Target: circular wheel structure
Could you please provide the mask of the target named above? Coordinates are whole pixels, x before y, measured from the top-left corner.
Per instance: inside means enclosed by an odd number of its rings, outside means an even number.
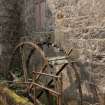
[[[70,54],[72,50],[68,51],[65,56],[58,58],[60,57],[54,57],[50,59],[51,58],[46,57],[46,55],[43,49],[45,44],[48,48],[50,44],[51,46],[51,43],[40,43],[38,42],[36,43],[28,41],[24,41],[26,42],[20,42],[22,43],[18,44],[14,50],[12,58],[10,63],[8,75],[8,79],[10,83],[10,87],[15,90],[16,90],[17,93],[22,93],[22,95],[26,95],[32,102],[40,104],[40,102],[41,102],[46,105],[51,105],[53,102],[53,105],[61,105],[62,89],[62,74],[61,74],[64,68],[65,69],[69,64],[70,63],[64,60],[67,59],[68,59]],[[75,69],[75,68],[72,64],[75,74],[77,82],[78,80],[79,86],[79,93],[80,101],[81,105],[82,105],[82,92],[79,75]],[[60,63],[61,63],[61,65],[57,72],[55,69],[56,69],[55,66]],[[57,99],[54,98],[53,95],[57,97]],[[47,103],[43,100],[47,100],[48,101]],[[64,49],[63,52],[65,52]],[[53,45],[52,47],[54,47]],[[62,61],[63,60],[65,61]],[[37,88],[38,87],[40,88]]]
[[[32,42],[23,42],[19,44],[19,46],[18,44],[14,50],[11,62],[10,61],[9,72],[8,79],[12,81],[17,81],[28,82],[32,82],[32,76],[33,71],[37,70],[41,72],[45,72],[44,71],[46,68],[48,64],[47,57],[46,59],[45,54],[41,48],[42,46],[38,44],[36,44]]]

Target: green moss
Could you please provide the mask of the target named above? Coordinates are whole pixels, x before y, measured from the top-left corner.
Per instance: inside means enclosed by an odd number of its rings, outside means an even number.
[[[5,89],[10,97],[12,98],[14,102],[19,103],[23,104],[21,105],[26,105],[27,103],[31,105],[31,103],[29,103],[29,100],[25,98],[21,97],[17,95],[13,92],[7,89]]]
[[[1,91],[4,97],[4,94],[6,98],[7,96],[10,102],[11,103],[15,103],[15,105],[33,105],[28,99],[23,97],[19,96],[12,91],[5,87],[2,87],[2,89],[0,85],[0,91]],[[0,105],[3,105],[3,101],[2,103],[3,100],[0,100]]]

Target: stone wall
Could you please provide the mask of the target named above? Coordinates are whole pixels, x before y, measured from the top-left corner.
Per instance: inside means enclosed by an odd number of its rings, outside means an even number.
[[[82,84],[86,83],[86,81],[90,82],[94,84],[94,82],[97,86],[99,90],[98,92],[103,94],[105,92],[104,89],[104,76],[101,76],[105,73],[104,70],[104,66],[105,60],[104,56],[105,52],[104,42],[105,34],[105,4],[104,0],[53,0],[53,4],[52,6],[54,11],[56,11],[55,18],[55,22],[56,26],[55,31],[55,41],[59,44],[63,46],[61,47],[68,48],[73,48],[72,59],[80,63],[79,67],[78,68],[80,71]],[[82,88],[84,88],[84,93],[89,94],[89,91],[86,93],[86,87],[85,89],[83,84]],[[89,86],[90,85],[88,82],[87,86]],[[92,93],[92,94],[94,98],[94,93]],[[69,87],[67,86],[67,88],[71,88]],[[67,78],[68,79],[67,77],[65,80],[65,82]],[[84,77],[85,74],[85,79]]]

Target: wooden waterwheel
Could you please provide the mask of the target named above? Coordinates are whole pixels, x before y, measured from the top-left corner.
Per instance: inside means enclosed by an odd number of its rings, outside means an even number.
[[[49,105],[61,105],[62,103],[62,72],[69,64],[69,62],[65,59],[68,59],[70,54],[72,50],[69,50],[66,54],[65,56],[59,56],[51,57],[45,56],[48,54],[45,54],[44,47],[45,46],[49,47],[50,45],[53,47],[55,46],[51,43],[41,42],[36,42],[24,41],[17,45],[15,49],[14,50],[12,58],[10,64],[7,77],[8,77],[8,81],[10,82],[10,88],[14,89],[19,94],[25,95],[27,97],[36,105],[44,105],[42,104]],[[74,67],[74,69],[75,75],[79,83],[79,94],[81,102],[80,101],[81,105],[82,105],[82,92],[81,88],[80,79],[77,72]],[[58,69],[55,68],[59,65],[60,65]]]

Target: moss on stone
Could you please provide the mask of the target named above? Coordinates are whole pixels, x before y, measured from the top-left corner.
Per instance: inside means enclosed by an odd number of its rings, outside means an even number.
[[[9,104],[14,105],[33,105],[27,98],[19,96],[14,92],[6,87],[1,85],[0,86],[0,105],[11,105]],[[5,104],[5,102],[6,102],[6,103]]]

